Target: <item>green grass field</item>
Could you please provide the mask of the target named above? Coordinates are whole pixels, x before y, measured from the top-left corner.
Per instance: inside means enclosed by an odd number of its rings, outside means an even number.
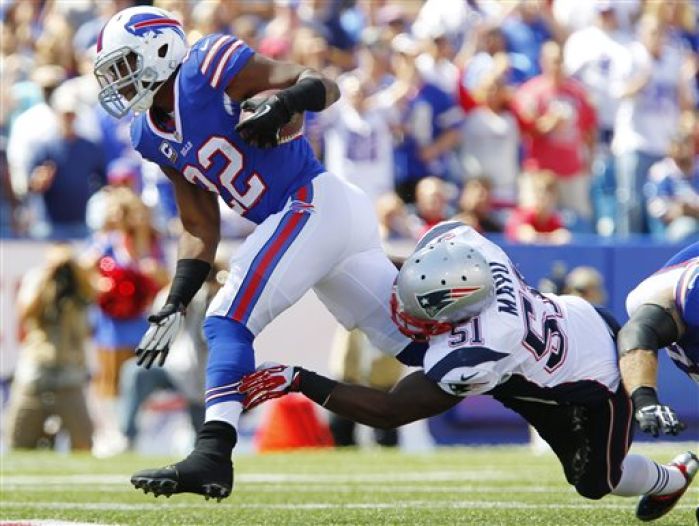
[[[564,481],[561,469],[552,455],[535,456],[526,448],[465,448],[443,449],[435,453],[412,455],[377,450],[240,456],[236,460],[236,486],[233,495],[220,503],[195,496],[154,497],[133,490],[128,481],[131,471],[170,462],[174,459],[125,455],[99,461],[89,456],[68,456],[45,453],[10,454],[0,458],[2,469],[0,501],[0,521],[18,519],[50,519],[108,524],[151,525],[351,525],[370,524],[425,525],[602,526],[642,524],[634,519],[635,499],[608,497],[600,501],[587,501],[578,496]],[[694,509],[699,503],[699,487],[697,483],[668,516],[654,523],[660,526],[688,526],[694,524]],[[634,449],[650,454],[655,460],[666,461],[683,447],[666,445]]]

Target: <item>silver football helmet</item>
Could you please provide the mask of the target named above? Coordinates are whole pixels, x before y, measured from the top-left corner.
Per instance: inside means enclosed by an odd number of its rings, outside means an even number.
[[[494,299],[495,291],[494,280],[488,263],[482,254],[466,242],[457,237],[446,234],[428,243],[410,256],[403,265],[396,279],[391,300],[392,315],[394,321],[402,333],[414,339],[422,339],[451,330],[454,325],[478,314]]]

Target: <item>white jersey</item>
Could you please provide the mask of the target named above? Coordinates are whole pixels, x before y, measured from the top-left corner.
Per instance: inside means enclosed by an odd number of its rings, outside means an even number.
[[[614,91],[621,91],[626,82],[644,75],[649,75],[650,79],[640,92],[634,96],[621,100],[616,116],[615,133],[612,144],[612,150],[617,155],[636,150],[655,155],[665,155],[673,135],[677,133],[680,115],[679,96],[680,82],[685,82],[681,76],[682,63],[685,57],[682,52],[671,46],[666,46],[659,60],[654,60],[644,46],[639,42],[635,42],[629,47],[631,58]]]
[[[460,397],[486,393],[507,398],[514,397],[550,403],[578,403],[595,402],[617,391],[620,380],[615,343],[609,327],[591,304],[578,297],[542,294],[527,285],[503,250],[469,227],[459,227],[444,234],[459,236],[482,253],[489,263],[496,285],[496,299],[479,315],[456,327],[452,331],[432,338],[424,360],[425,374],[437,383],[446,392]]]
[[[568,74],[581,81],[588,90],[597,109],[601,127],[607,130],[613,129],[619,104],[619,100],[613,92],[613,86],[618,83],[617,76],[622,74],[624,65],[630,60],[629,53],[624,45],[622,33],[607,33],[597,26],[593,25],[574,32],[566,42],[564,50],[564,65]]]

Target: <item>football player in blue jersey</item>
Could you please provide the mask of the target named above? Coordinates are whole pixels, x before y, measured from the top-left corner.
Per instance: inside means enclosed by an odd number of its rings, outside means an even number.
[[[672,408],[660,402],[657,391],[658,350],[665,347],[668,355],[679,368],[699,383],[699,241],[677,253],[658,271],[643,281],[628,295],[626,305],[630,318],[621,330],[618,341],[621,375],[624,384],[633,401],[635,419],[642,430],[655,436],[662,434],[676,435],[685,428]],[[669,506],[666,499],[650,496],[643,498],[639,506],[644,514],[655,515]]]
[[[219,196],[232,208],[258,225],[231,260],[229,278],[212,302],[203,327],[209,349],[205,422],[197,438],[195,449],[185,460],[168,467],[141,471],[132,477],[133,485],[157,495],[190,492],[218,498],[229,496],[233,482],[232,452],[243,399],[237,388],[241,376],[254,370],[253,340],[268,323],[312,288],[343,326],[362,329],[380,350],[408,361],[416,347],[392,325],[388,304],[396,270],[382,251],[372,203],[357,188],[324,171],[303,135],[282,142],[279,131],[298,113],[323,110],[340,96],[335,82],[316,72],[296,64],[276,62],[259,55],[233,35],[217,34],[205,36],[189,47],[181,24],[168,11],[144,6],[122,10],[109,20],[99,35],[94,71],[101,87],[98,99],[107,112],[118,118],[134,111],[131,131],[134,148],[145,158],[158,164],[173,184],[184,231],[179,240],[177,268],[165,306],[149,318],[150,326],[136,350],[141,366],[162,365],[181,324],[188,303],[205,280],[214,259],[220,235]],[[252,96],[270,90],[277,90],[264,99]],[[241,121],[241,108],[252,115]]]
[[[300,367],[263,363],[254,374],[246,375],[238,388],[247,395],[244,403],[247,408],[296,390],[331,411],[371,427],[391,428],[441,413],[470,395],[489,394],[528,421],[551,447],[561,463],[567,480],[581,496],[596,500],[610,494],[621,496],[643,496],[637,508],[638,518],[651,521],[669,512],[684,494],[699,470],[699,459],[691,452],[682,453],[663,466],[644,456],[627,452],[633,436],[631,402],[621,383],[615,341],[619,326],[610,314],[596,308],[582,298],[541,293],[527,285],[503,250],[469,227],[455,222],[439,224],[426,234],[398,273],[392,301],[395,321],[407,335],[430,340],[419,370],[403,378],[390,392],[337,382]]]

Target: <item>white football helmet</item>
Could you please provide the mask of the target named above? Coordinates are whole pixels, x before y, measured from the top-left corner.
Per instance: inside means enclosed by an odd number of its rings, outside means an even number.
[[[187,51],[186,37],[181,24],[168,11],[148,6],[138,6],[125,9],[114,15],[103,28],[98,38],[94,73],[101,87],[98,99],[105,110],[116,118],[121,118],[132,109],[136,112],[143,112],[148,110],[152,104],[155,93],[173,73],[183,61]]]
[[[401,332],[414,339],[422,340],[434,335],[449,331],[457,324],[480,313],[495,297],[495,283],[488,263],[480,252],[458,237],[447,234],[428,243],[410,256],[404,263],[396,279],[391,300],[392,317]]]

